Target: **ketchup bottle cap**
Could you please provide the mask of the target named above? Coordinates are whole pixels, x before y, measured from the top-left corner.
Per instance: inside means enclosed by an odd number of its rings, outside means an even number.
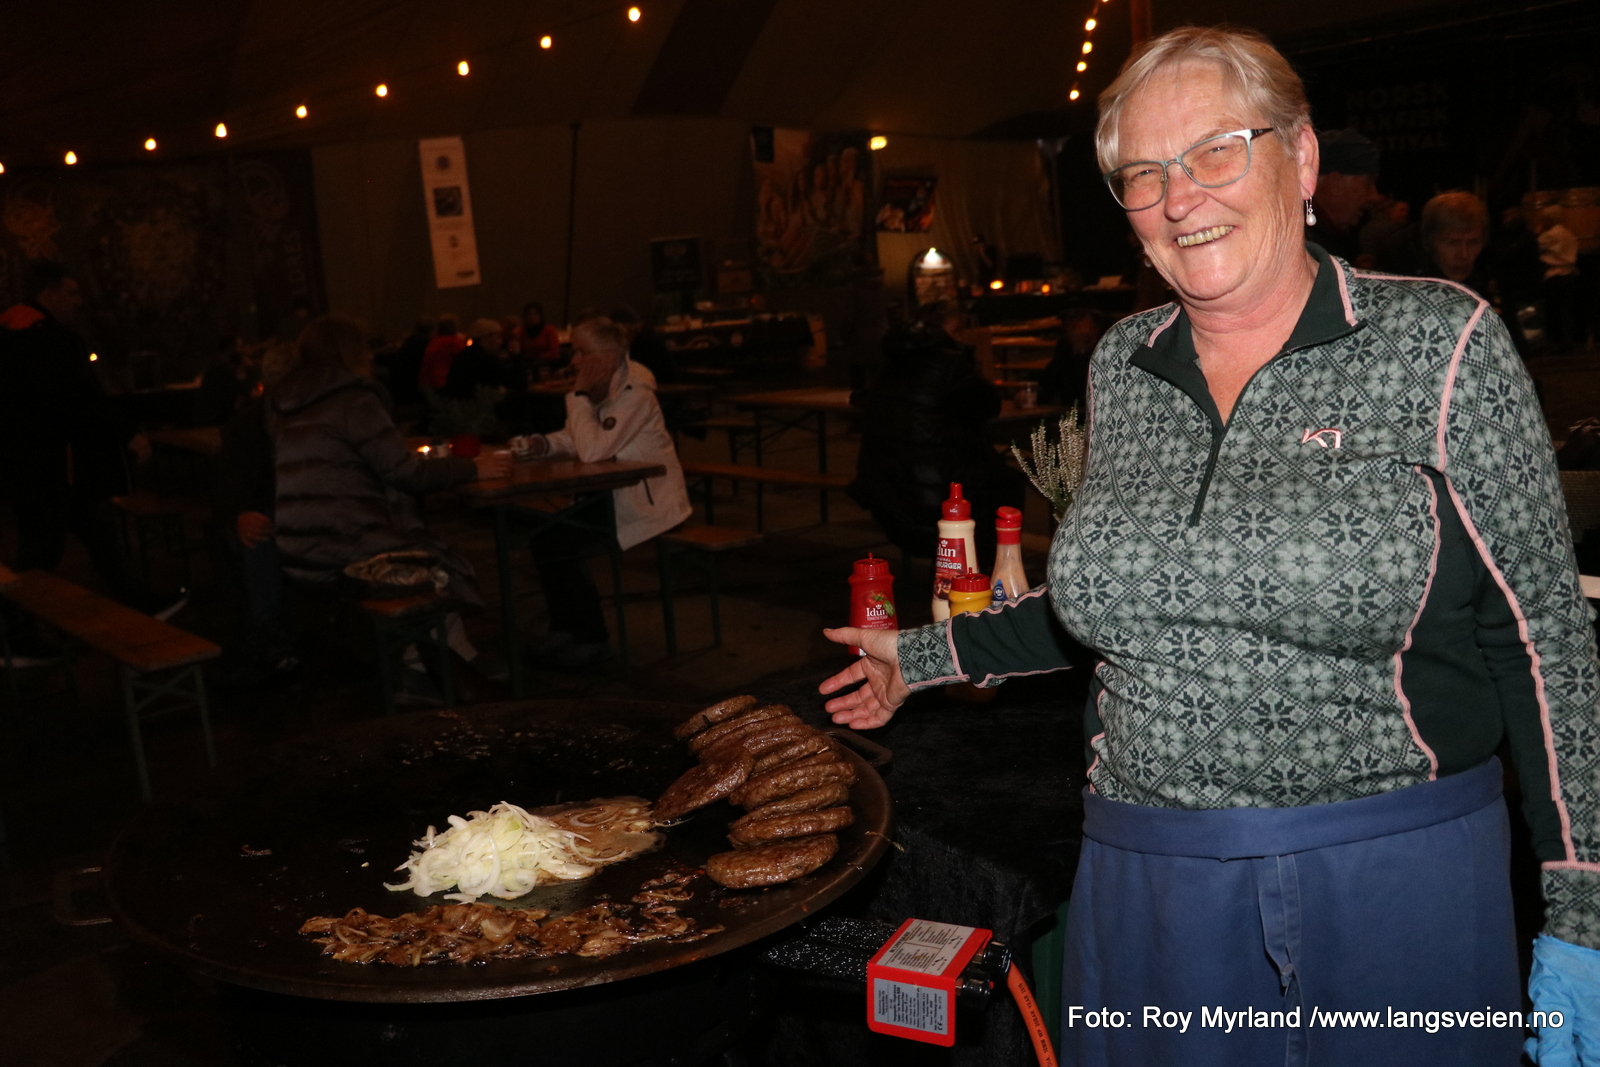
[[[1010,507],[999,507],[996,514],[996,529],[1021,530],[1023,519],[1023,513],[1018,509]]]
[[[950,485],[950,496],[942,504],[942,518],[948,520],[965,520],[970,518],[970,502],[962,498],[962,484],[954,481]]]
[[[952,579],[952,590],[962,592],[983,592],[991,589],[989,577],[980,573],[969,572]]]
[[[870,552],[866,559],[855,561],[852,577],[865,580],[886,579],[892,579],[888,560],[874,557]]]

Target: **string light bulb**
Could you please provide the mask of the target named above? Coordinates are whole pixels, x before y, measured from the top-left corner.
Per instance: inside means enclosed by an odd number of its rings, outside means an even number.
[[[5,168],[3,163],[0,163],[0,174],[5,174]]]
[[[381,98],[387,96],[389,92],[387,84],[381,83],[374,88],[375,95]]]
[[[886,147],[888,142],[886,136],[878,135],[872,137],[869,142],[870,149],[874,151],[880,150]]]
[[[143,143],[144,150],[154,152],[158,146],[156,139],[152,137],[146,139]]]
[[[544,35],[539,42],[539,46],[541,49],[548,50],[552,48],[553,44],[553,38],[549,35]]]
[[[465,77],[470,73],[470,66],[468,61],[464,59],[457,63],[457,71],[459,75]]]
[[[98,353],[91,352],[89,356],[89,361],[94,362],[98,361]]]
[[[1077,63],[1076,70],[1080,73],[1087,71],[1087,64],[1084,60]]]
[[[78,162],[78,155],[73,151],[67,151],[64,156],[64,163],[67,165],[76,165]]]
[[[302,104],[296,107],[295,112],[295,116],[299,119],[305,119],[308,115],[308,109],[306,105]]]
[[[228,130],[225,123],[218,122],[214,130],[214,136],[220,139],[228,137]]]
[[[641,17],[641,11],[639,7],[633,6],[628,9],[627,13],[627,17],[630,22],[638,22]]]
[[[1092,32],[1097,27],[1097,20],[1094,18],[1089,18],[1085,24],[1085,28],[1086,32]]]
[[[1073,88],[1069,93],[1069,100],[1075,101],[1080,98],[1080,93],[1077,88]]]
[[[1082,53],[1087,54],[1091,53],[1093,49],[1093,43],[1090,41],[1085,41],[1082,46]]]

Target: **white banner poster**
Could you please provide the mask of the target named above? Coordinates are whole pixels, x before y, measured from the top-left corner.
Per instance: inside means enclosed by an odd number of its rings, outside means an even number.
[[[419,140],[423,187],[428,216],[437,288],[441,289],[479,284],[480,278],[463,142],[460,136]]]

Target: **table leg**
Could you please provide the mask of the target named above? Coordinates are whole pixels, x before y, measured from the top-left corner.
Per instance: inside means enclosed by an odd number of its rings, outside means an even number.
[[[828,469],[826,418],[826,411],[818,410],[817,415],[818,422],[817,427],[819,472],[826,474]],[[828,492],[825,488],[819,491],[820,523],[825,525],[829,522],[828,505]]]
[[[499,577],[502,606],[502,626],[505,658],[509,669],[509,680],[513,696],[520,699],[525,697],[524,670],[517,631],[516,609],[511,570],[509,522],[505,506],[493,506],[496,555]]]

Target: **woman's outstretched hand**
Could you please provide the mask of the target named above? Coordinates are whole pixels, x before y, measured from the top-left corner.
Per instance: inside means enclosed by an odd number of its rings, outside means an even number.
[[[859,646],[866,653],[844,670],[824,681],[818,688],[822,694],[831,694],[857,682],[865,682],[854,690],[827,702],[825,708],[835,723],[857,729],[870,729],[883,726],[911,693],[900,671],[896,631],[868,630],[844,627],[823,630],[825,638],[841,644]]]

